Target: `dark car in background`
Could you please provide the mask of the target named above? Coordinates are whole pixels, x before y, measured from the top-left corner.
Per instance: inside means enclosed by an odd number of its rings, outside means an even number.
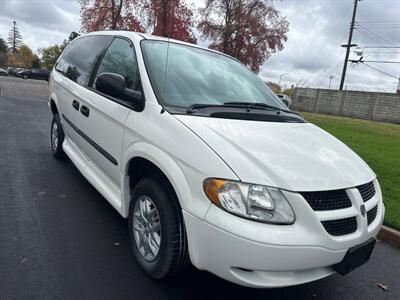
[[[39,79],[48,80],[49,78],[50,73],[48,70],[42,69],[30,69],[32,70],[27,70],[21,71],[18,73],[18,77],[21,77],[25,79]]]
[[[2,68],[0,68],[0,76],[7,76],[8,74],[6,70]]]
[[[25,70],[24,68],[18,68],[12,67],[8,67],[7,70],[8,75],[15,76],[19,76],[18,73]]]

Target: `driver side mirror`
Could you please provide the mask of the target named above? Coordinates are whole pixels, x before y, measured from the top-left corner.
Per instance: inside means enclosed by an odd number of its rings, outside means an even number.
[[[144,105],[144,101],[143,97],[142,92],[126,88],[125,83],[125,79],[122,75],[113,73],[102,73],[97,77],[95,85],[96,90],[106,95],[122,100],[132,103],[133,106],[138,109],[142,109]]]

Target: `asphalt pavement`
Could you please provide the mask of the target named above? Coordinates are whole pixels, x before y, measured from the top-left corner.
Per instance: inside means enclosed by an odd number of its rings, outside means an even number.
[[[49,141],[51,115],[47,106],[47,82],[0,77],[0,290],[0,299],[235,299],[400,299],[400,250],[382,241],[378,242],[369,263],[345,276],[336,275],[311,283],[288,288],[261,290],[245,288],[231,284],[207,272],[192,268],[182,276],[159,281],[147,277],[136,265],[129,244],[127,223],[84,178],[70,161],[61,162],[52,158]],[[377,285],[388,286],[387,292]]]

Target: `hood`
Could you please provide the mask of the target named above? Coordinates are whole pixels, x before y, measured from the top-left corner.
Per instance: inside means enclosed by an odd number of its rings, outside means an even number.
[[[352,187],[372,181],[376,176],[366,163],[348,147],[333,136],[314,125],[309,123],[289,123],[267,122],[215,118],[196,116],[176,115],[174,116],[190,129],[217,153],[243,182],[253,183],[276,187],[292,191],[315,191],[339,189]]]

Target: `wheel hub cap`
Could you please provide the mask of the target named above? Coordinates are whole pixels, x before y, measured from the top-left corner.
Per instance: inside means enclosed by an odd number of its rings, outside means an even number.
[[[145,260],[150,261],[155,260],[158,254],[160,249],[161,239],[161,231],[160,220],[158,211],[153,202],[148,196],[142,196],[136,201],[133,214],[133,229],[136,245],[140,253]]]
[[[51,138],[52,136],[52,144],[53,150],[56,150],[58,145],[58,128],[57,123],[53,123],[52,133]]]

